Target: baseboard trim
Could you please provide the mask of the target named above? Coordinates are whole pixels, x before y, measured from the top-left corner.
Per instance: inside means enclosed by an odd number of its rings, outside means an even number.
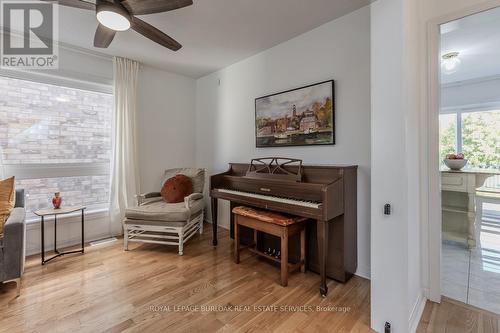
[[[58,241],[57,247],[60,249],[81,244],[81,237],[80,236],[68,239],[62,241]],[[104,233],[102,234],[97,234],[92,236],[85,239],[85,242],[88,243],[92,241],[101,240],[101,239],[113,237],[115,235],[111,235],[108,233]],[[30,247],[26,249],[26,257],[29,256],[40,254],[41,250],[40,245],[35,247]],[[45,246],[46,251],[53,251],[53,242]]]
[[[358,268],[355,274],[356,275],[365,279],[370,280],[371,280],[370,266],[359,266],[358,264]]]
[[[427,298],[425,297],[423,292],[421,292],[414,305],[411,314],[409,321],[409,331],[410,333],[414,333],[416,332],[426,304]]]

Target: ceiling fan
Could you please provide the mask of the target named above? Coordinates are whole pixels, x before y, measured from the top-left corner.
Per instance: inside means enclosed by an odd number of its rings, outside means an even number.
[[[91,10],[95,11],[97,19],[99,23],[94,38],[94,46],[100,48],[106,48],[110,45],[117,31],[125,31],[131,28],[142,35],[159,44],[174,51],[178,50],[183,46],[169,36],[153,26],[134,16],[141,15],[165,12],[189,6],[193,4],[193,0],[96,0],[92,2],[89,0],[43,0],[41,1],[53,2],[65,6]]]

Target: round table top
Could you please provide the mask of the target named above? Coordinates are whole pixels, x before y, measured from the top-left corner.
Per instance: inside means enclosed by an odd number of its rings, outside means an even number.
[[[56,209],[54,208],[48,208],[37,210],[33,213],[38,216],[56,215],[72,213],[77,211],[84,210],[87,208],[84,206],[67,206],[69,207],[64,207]]]

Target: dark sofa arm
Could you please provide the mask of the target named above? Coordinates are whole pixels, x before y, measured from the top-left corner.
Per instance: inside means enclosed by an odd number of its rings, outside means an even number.
[[[9,280],[19,278],[21,275],[24,267],[25,245],[25,209],[21,207],[16,207],[11,213],[4,226],[3,245],[3,278],[5,280]]]
[[[15,206],[16,207],[25,207],[25,198],[24,189],[16,189]]]

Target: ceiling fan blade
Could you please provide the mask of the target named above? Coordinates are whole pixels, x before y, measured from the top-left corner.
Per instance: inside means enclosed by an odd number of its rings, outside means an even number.
[[[100,24],[99,24],[96,31],[94,38],[94,46],[100,48],[106,48],[109,46],[113,39],[116,33],[116,31],[110,29]]]
[[[135,17],[132,17],[131,22],[131,28],[144,36],[157,43],[161,45],[174,51],[178,50],[183,46],[175,40],[161,31],[149,24]]]
[[[52,2],[52,3],[70,7],[84,9],[93,10],[97,9],[94,3],[81,0],[41,0],[47,2]]]
[[[136,15],[140,15],[157,13],[169,11],[189,6],[193,4],[193,0],[124,0],[121,3],[131,14]]]

